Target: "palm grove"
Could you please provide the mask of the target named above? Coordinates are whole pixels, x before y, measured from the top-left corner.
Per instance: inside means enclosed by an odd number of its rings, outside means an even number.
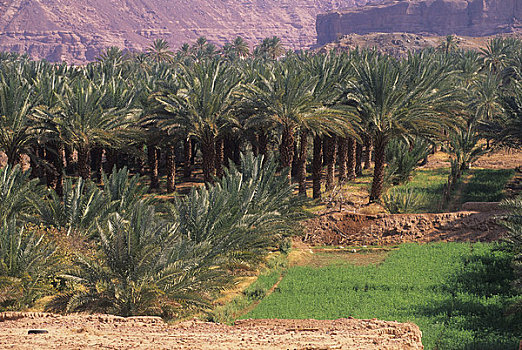
[[[413,168],[435,147],[442,144],[451,155],[454,177],[467,169],[476,157],[487,150],[479,141],[521,147],[522,113],[521,41],[513,39],[493,39],[483,51],[459,51],[450,36],[438,49],[430,49],[399,59],[370,50],[323,54],[283,52],[279,38],[266,38],[252,53],[241,37],[219,49],[203,38],[172,53],[164,40],[157,40],[146,53],[130,55],[111,47],[96,62],[80,67],[36,61],[10,54],[0,55],[0,149],[7,157],[7,166],[0,170],[0,309],[25,309],[44,296],[52,295],[45,306],[51,311],[96,311],[123,315],[152,314],[175,318],[193,310],[207,309],[218,292],[232,281],[238,271],[255,268],[269,250],[277,249],[296,228],[295,223],[306,216],[303,207],[310,174],[313,198],[319,199],[323,191],[355,179],[374,162],[370,201],[379,201],[389,185],[407,181]],[[205,184],[166,202],[148,193],[174,192],[178,182],[198,179],[201,171]],[[28,172],[20,169],[24,158],[30,165]],[[406,157],[414,158],[412,166],[404,166]],[[140,175],[149,176],[146,187]],[[165,189],[160,177],[166,175]],[[294,194],[294,181],[300,195]]]

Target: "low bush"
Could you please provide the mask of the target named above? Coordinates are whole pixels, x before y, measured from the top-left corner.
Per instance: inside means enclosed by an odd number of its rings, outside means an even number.
[[[402,189],[392,188],[383,196],[383,203],[388,212],[392,214],[411,213],[415,212],[419,209],[425,205],[425,199],[424,195],[420,192],[414,189],[410,188],[406,188]]]

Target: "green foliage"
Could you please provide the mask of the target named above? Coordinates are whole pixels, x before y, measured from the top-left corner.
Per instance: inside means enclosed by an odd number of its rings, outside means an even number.
[[[386,183],[394,185],[398,185],[409,181],[415,170],[420,164],[422,160],[426,158],[430,152],[430,143],[423,139],[417,137],[410,141],[399,139],[393,140],[389,142],[386,148],[386,158],[388,165],[386,169],[385,182]]]
[[[522,295],[522,196],[518,196],[517,198],[503,201],[501,205],[502,208],[508,211],[508,214],[499,222],[506,227],[508,231],[504,239],[508,246],[509,251],[514,252],[513,265],[516,278],[513,284],[520,295]],[[513,308],[515,312],[522,314],[522,300],[520,300]]]
[[[410,213],[415,212],[424,206],[425,199],[422,193],[415,190],[411,188],[407,188],[403,189],[391,188],[383,197],[383,203],[385,207],[388,211],[393,214]]]
[[[321,268],[301,267],[290,268],[274,293],[262,300],[256,309],[244,316],[244,318],[297,318],[334,319],[344,317],[352,317],[366,319],[376,318],[393,321],[412,322],[419,325],[423,333],[423,343],[427,349],[461,349],[478,348],[482,349],[515,348],[518,344],[522,321],[521,316],[504,314],[508,305],[518,298],[510,287],[510,282],[513,278],[513,272],[510,266],[511,254],[497,250],[495,246],[486,244],[440,243],[424,245],[409,244],[390,254],[387,260],[378,266],[362,266],[346,265]]]
[[[481,138],[474,124],[472,124],[467,127],[459,128],[450,134],[449,144],[450,146],[450,153],[455,164],[455,172],[460,176],[459,172],[461,173],[466,170],[468,170],[473,163],[475,161],[481,156],[488,152],[485,146],[479,144],[480,138]]]
[[[85,311],[109,313],[124,316],[149,314],[162,315],[166,317],[179,316],[181,307],[204,307],[208,305],[209,293],[220,288],[229,275],[215,264],[222,247],[211,246],[208,242],[196,243],[180,235],[177,231],[179,226],[169,224],[157,217],[153,208],[140,201],[134,206],[127,221],[117,213],[111,214],[106,223],[98,226],[98,233],[100,237],[99,253],[93,258],[79,255],[75,262],[75,269],[64,277],[76,284],[75,290],[57,296],[48,306],[49,310],[67,312]]]
[[[264,250],[268,246],[275,246],[278,240],[287,235],[295,229],[295,223],[306,216],[303,209],[304,199],[293,195],[293,187],[289,185],[284,176],[277,175],[277,163],[272,159],[265,160],[261,156],[256,158],[249,154],[243,154],[242,158],[241,169],[233,167],[226,171],[222,179],[213,186],[194,189],[186,197],[176,198],[170,209],[171,221],[180,223],[180,232],[185,236],[198,243],[208,241],[214,244],[224,244],[228,247],[226,254],[232,259],[255,259],[260,256],[258,250]]]
[[[102,192],[91,182],[78,178],[75,185],[71,179],[65,180],[63,198],[59,197],[53,190],[49,191],[49,196],[48,200],[37,203],[37,212],[42,223],[48,226],[65,229],[68,235],[73,233],[84,234],[88,234],[92,232],[98,222],[108,214],[109,207],[107,201]]]
[[[30,173],[22,171],[19,165],[13,166],[7,165],[0,169],[0,222],[6,221],[10,221],[13,216],[17,215],[21,218],[28,218],[32,211],[32,206],[41,199],[39,198],[43,193],[42,189],[37,185],[38,179],[29,180]]]
[[[441,209],[440,205],[443,199],[443,194],[449,173],[448,168],[439,168],[437,169],[421,169],[416,171],[414,177],[408,182],[402,185],[395,187],[398,191],[403,191],[410,190],[416,193],[422,193],[424,204],[415,212],[439,212]]]
[[[271,159],[263,163],[263,158],[243,155],[241,171],[232,167],[219,182],[207,188],[194,189],[187,197],[176,199],[165,215],[157,214],[150,201],[142,198],[146,188],[139,185],[137,176],[129,179],[127,170],[114,171],[110,178],[104,177],[104,192],[80,180],[74,189],[70,181],[65,187],[64,204],[55,202],[58,212],[69,213],[58,216],[67,218],[60,227],[87,232],[94,231],[99,240],[94,255],[78,254],[74,262],[74,268],[63,277],[69,281],[72,289],[57,296],[48,306],[48,310],[66,312],[83,311],[112,313],[125,316],[144,314],[153,314],[168,317],[180,316],[191,310],[208,308],[212,297],[234,277],[228,269],[236,262],[259,261],[268,246],[275,246],[278,240],[294,228],[295,220],[302,218],[302,199],[293,195],[293,189],[283,177],[276,175],[277,164]],[[96,216],[89,211],[95,207],[100,207]]]
[[[56,249],[44,234],[33,229],[25,230],[17,226],[16,218],[12,217],[9,221],[4,220],[0,229],[0,310],[19,310],[32,305],[36,299],[45,295],[49,292],[49,280],[58,264]]]

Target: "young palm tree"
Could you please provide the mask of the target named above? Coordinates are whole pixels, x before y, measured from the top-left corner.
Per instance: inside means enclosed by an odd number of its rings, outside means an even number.
[[[54,273],[58,264],[57,249],[44,235],[33,230],[27,231],[17,225],[16,217],[14,215],[11,219],[2,221],[0,225],[0,311],[24,309],[33,305],[35,301],[51,292],[47,278]]]
[[[350,89],[348,96],[351,104],[355,106],[354,113],[364,120],[372,134],[375,153],[375,165],[370,198],[371,202],[378,201],[381,196],[383,187],[386,146],[391,139],[400,136],[412,134],[438,134],[442,127],[450,127],[454,120],[452,109],[456,108],[458,99],[455,94],[448,86],[449,78],[453,75],[445,67],[441,67],[433,60],[421,55],[411,56],[402,64],[387,56],[377,56],[352,63],[357,83],[349,83]]]
[[[24,219],[28,218],[33,212],[33,205],[41,200],[42,191],[38,185],[38,179],[30,179],[30,173],[22,171],[19,164],[14,166],[8,165],[0,169],[0,222],[9,221],[15,216]]]

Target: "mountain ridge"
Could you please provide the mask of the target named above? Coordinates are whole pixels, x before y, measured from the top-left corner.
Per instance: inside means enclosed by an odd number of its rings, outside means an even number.
[[[281,38],[284,46],[289,49],[306,49],[313,45],[316,39],[315,24],[316,15],[324,12],[366,4],[366,0],[189,0],[75,0],[13,0],[0,2],[0,50],[28,53],[31,58],[80,64],[94,60],[107,46],[117,46],[123,49],[143,51],[157,38],[166,39],[175,50],[184,42],[192,43],[200,36],[205,36],[211,42],[221,45],[242,35],[252,47],[264,38],[275,35]]]
[[[503,33],[518,32],[522,29],[522,0],[389,0],[383,2],[346,10],[334,11],[318,15],[316,23],[316,29],[318,37],[318,44],[322,45],[334,41],[344,35],[352,34],[387,33],[400,32],[433,35],[447,35],[454,34],[468,36],[489,36]]]

